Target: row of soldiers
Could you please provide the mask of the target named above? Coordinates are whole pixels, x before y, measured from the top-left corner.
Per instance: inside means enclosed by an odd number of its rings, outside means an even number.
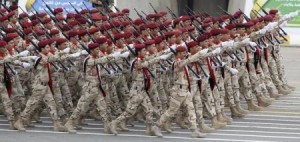
[[[201,14],[194,13],[189,15],[178,17],[170,11],[173,19],[164,11],[153,14],[149,14],[145,17],[138,13],[140,17],[133,21],[129,16],[130,10],[126,9],[120,10],[116,8],[118,12],[105,13],[98,9],[84,9],[75,13],[69,13],[64,17],[64,8],[47,9],[51,12],[36,12],[31,16],[26,13],[18,13],[18,6],[12,6],[0,10],[1,39],[0,44],[0,66],[1,111],[8,119],[10,128],[22,131],[26,131],[25,127],[33,127],[32,121],[41,122],[40,116],[44,109],[50,114],[55,131],[67,131],[74,134],[85,125],[85,118],[102,119],[105,132],[117,135],[119,131],[128,131],[127,125],[134,125],[135,120],[146,122],[146,134],[162,137],[161,129],[171,134],[173,121],[182,128],[191,130],[191,137],[198,138],[232,123],[232,118],[244,118],[248,111],[241,107],[240,98],[245,98],[249,111],[259,111],[271,104],[273,100],[292,92],[295,88],[287,83],[279,45],[284,41],[286,32],[280,28],[299,13],[295,12],[279,17],[279,10],[270,10],[267,15],[250,19],[241,11],[237,11],[234,15],[227,14],[219,17],[211,17],[207,13]],[[204,116],[211,120],[211,126],[205,125]],[[225,112],[225,106],[230,108],[231,118]]]

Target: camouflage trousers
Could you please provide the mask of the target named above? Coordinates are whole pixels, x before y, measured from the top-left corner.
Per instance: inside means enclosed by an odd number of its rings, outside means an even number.
[[[166,111],[157,122],[157,125],[160,127],[165,123],[168,121],[172,121],[170,119],[176,114],[181,107],[187,114],[187,120],[189,125],[189,129],[194,130],[197,128],[196,123],[196,119],[195,108],[193,102],[193,97],[191,93],[188,89],[188,86],[176,85],[174,85],[171,90],[172,93],[170,95],[170,102],[169,107]]]
[[[115,83],[114,85],[113,81],[107,81],[103,86],[105,87],[103,87],[107,96],[105,98],[107,106],[107,108],[111,109],[111,111],[113,111],[116,116],[118,116],[123,112],[121,108],[121,103],[118,97],[116,90]]]
[[[70,93],[71,93],[73,105],[76,105],[78,101],[82,94],[82,90],[84,82],[84,80],[82,76],[79,72],[75,71],[70,71],[72,72],[69,72],[65,74],[65,78],[67,82]]]
[[[69,119],[75,120],[79,118],[83,115],[90,109],[90,105],[92,104],[96,104],[96,106],[97,110],[105,123],[109,122],[110,120],[110,118],[107,112],[107,106],[105,100],[105,98],[99,87],[99,83],[92,83],[87,81],[83,86],[83,89],[84,91],[82,95],[78,101],[77,105]]]
[[[10,121],[14,121],[15,120],[14,115],[14,113],[12,107],[12,102],[8,95],[6,87],[3,83],[0,84],[0,89],[1,99],[5,113],[7,115],[7,119]],[[1,81],[2,83],[3,82],[3,78],[2,77]]]
[[[276,63],[275,59],[270,55],[269,54],[268,61],[268,65],[271,78],[276,87],[278,88],[278,87],[283,85],[282,81],[279,79],[279,77]]]
[[[257,74],[257,70],[254,65],[254,61],[253,59],[251,60],[250,61],[248,65],[249,71],[248,70],[249,74],[249,77],[251,84],[254,95],[258,98],[259,97],[262,95],[262,88],[261,90],[259,79]]]
[[[114,81],[118,96],[123,100],[123,104],[122,108],[123,106],[124,110],[128,102],[130,96],[129,89],[127,85],[126,79],[124,75],[123,74],[119,74],[115,76],[118,78],[114,80],[116,81]]]
[[[269,73],[268,62],[264,59],[266,58],[262,57],[261,60],[260,64],[259,64],[263,73],[263,76],[261,76],[261,79],[263,79],[264,84],[265,82],[266,88],[270,94],[278,94],[278,91],[275,85],[272,80],[270,72]]]
[[[159,116],[161,116],[163,112],[162,107],[162,103],[157,89],[158,83],[157,81],[153,80],[151,84],[151,86],[148,92],[149,92],[149,97],[151,101],[152,105],[156,111],[154,112]]]
[[[168,106],[168,100],[169,100],[167,95],[166,88],[165,89],[164,84],[166,84],[168,83],[163,81],[166,80],[168,80],[167,76],[165,75],[167,74],[162,74],[164,75],[159,76],[157,83],[158,84],[157,86],[157,90],[161,101],[162,107],[162,111],[165,112],[167,110]]]
[[[213,90],[213,96],[215,100],[216,105],[216,109],[217,113],[219,113],[224,109],[225,105],[224,96],[225,98],[225,93],[224,82],[223,78],[221,74],[221,67],[220,69],[219,67],[215,69],[216,83],[216,85]]]
[[[246,63],[239,63],[238,68],[237,66],[238,71],[239,71],[237,76],[238,76],[239,87],[241,88],[239,88],[241,95],[242,93],[246,101],[253,99],[252,91],[251,87],[251,83],[250,82],[248,70],[246,68]]]
[[[198,85],[196,81],[192,81],[195,83],[192,83],[191,88],[191,94],[193,98],[193,103],[195,110],[195,112],[198,123],[204,121],[203,118],[203,104],[201,95],[199,85],[202,85],[200,84]]]
[[[33,90],[32,94],[29,98],[26,104],[26,106],[24,110],[21,115],[22,119],[25,120],[29,120],[30,117],[40,105],[42,101],[46,104],[50,111],[50,115],[53,121],[59,120],[58,119],[57,110],[55,101],[48,85],[48,83],[43,83],[45,84],[33,84]]]
[[[18,116],[19,116],[25,107],[26,102],[26,98],[18,76],[13,76],[12,81],[12,95],[10,99],[12,100],[13,104],[13,110],[15,115]]]
[[[232,107],[236,106],[234,96],[235,95],[233,89],[232,80],[232,76],[230,72],[230,71],[224,69],[224,83],[225,93],[226,91],[225,99],[227,99],[229,103],[229,106]]]
[[[208,112],[208,114],[212,117],[214,117],[216,114],[216,107],[215,100],[214,100],[212,91],[209,83],[207,79],[202,79],[201,82],[201,97],[205,107]]]
[[[275,59],[277,68],[279,79],[282,81],[283,85],[287,85],[287,80],[285,74],[285,69],[284,65],[282,61],[283,58],[282,55],[281,56],[279,49],[276,53],[275,51],[275,57],[274,55]]]
[[[135,114],[140,106],[141,106],[145,115],[146,119],[146,123],[149,124],[153,125],[154,123],[153,119],[154,109],[148,96],[146,91],[145,90],[143,85],[143,81],[134,81],[131,88],[130,93],[131,94],[126,107],[126,110],[118,117],[116,119],[117,122],[121,122],[125,121],[135,115]]]

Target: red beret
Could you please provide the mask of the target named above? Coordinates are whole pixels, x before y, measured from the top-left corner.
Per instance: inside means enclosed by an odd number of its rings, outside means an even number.
[[[4,41],[9,42],[15,38],[18,37],[18,34],[14,33],[10,33],[6,35],[6,38],[5,36],[3,40],[6,40]]]
[[[44,40],[39,42],[38,43],[38,47],[41,48],[45,48],[48,44],[49,46],[49,41],[48,40]]]
[[[55,8],[53,12],[54,12],[55,15],[59,13],[63,12],[63,8]]]
[[[85,9],[84,9],[80,11],[80,14],[84,14],[89,13],[89,10]]]
[[[108,14],[108,16],[113,18],[118,16],[118,14],[113,12],[112,12]]]
[[[237,27],[236,26],[235,24],[229,24],[225,26],[226,29],[231,30]]]
[[[122,13],[129,13],[131,11],[128,9],[124,9],[123,8]]]
[[[131,33],[135,36],[133,37],[137,37],[140,36],[140,32],[135,30],[136,31],[134,31]]]
[[[15,12],[11,11],[13,12],[9,12],[7,15],[8,18],[13,17],[11,16],[15,15]]]
[[[162,24],[167,27],[171,25],[173,23],[170,21],[166,21]]]
[[[124,16],[124,13],[120,12],[115,13],[119,16],[122,16],[120,17]]]
[[[199,36],[198,35],[197,40],[198,42],[202,42],[208,39],[208,36],[205,34],[203,34]]]
[[[32,25],[32,26],[36,26],[39,22],[38,20],[33,20],[31,21]]]
[[[62,28],[63,31],[68,31],[72,29],[68,26],[68,25],[64,25]]]
[[[163,16],[167,15],[167,12],[163,11],[158,12]]]
[[[79,24],[80,22],[80,25],[85,25],[87,22],[88,21],[84,18],[79,18],[77,19],[76,19]]]
[[[260,17],[258,18],[259,22],[263,22],[264,21],[264,17]]]
[[[155,18],[155,14],[148,14],[146,17],[147,20],[154,18]]]
[[[12,11],[13,11],[19,8],[18,7],[17,5],[12,5],[8,8]]]
[[[88,33],[87,30],[80,30],[77,32],[79,37],[81,37],[87,34]]]
[[[37,20],[37,16],[38,18],[37,14],[34,14],[30,16],[29,19],[32,20]]]
[[[264,15],[264,20],[265,22],[269,22],[273,21],[273,17],[270,15],[266,15],[265,17]]]
[[[27,35],[31,33],[32,33],[32,29],[28,28],[26,29],[23,30],[23,31],[25,35]]]
[[[255,24],[252,22],[246,22],[248,23],[244,23],[245,27],[245,28],[249,28],[253,26]]]
[[[113,27],[116,27],[117,28],[121,26],[121,23],[118,21],[113,21],[112,23]]]
[[[45,32],[41,30],[38,30],[34,32],[39,36],[45,35]]]
[[[155,40],[148,40],[143,43],[147,46],[154,44],[155,44]]]
[[[159,26],[155,23],[154,22],[147,24],[147,27],[151,29],[154,29],[158,27]]]
[[[24,22],[21,24],[23,28],[27,28],[32,27],[32,23],[30,22]]]
[[[147,29],[147,25],[143,24],[142,23],[139,27],[140,30],[142,31]]]
[[[15,33],[16,31],[16,29],[14,28],[6,28],[4,31],[7,33]]]
[[[169,31],[165,33],[166,38],[173,36],[175,33],[174,31]]]
[[[172,20],[173,25],[175,25],[179,24],[180,20],[180,18],[176,18]]]
[[[121,33],[118,33],[114,34],[114,39],[117,40],[118,40],[124,37],[125,36]]]
[[[99,29],[95,27],[91,28],[87,31],[91,34],[93,34],[99,31]]]
[[[227,19],[229,19],[229,16],[227,15],[222,15],[220,18],[223,22]]]
[[[203,23],[207,23],[206,24],[214,21],[213,20],[213,19],[209,17],[207,18],[205,18],[203,22]]]
[[[145,48],[145,44],[134,44],[135,51],[138,51],[144,48]]]
[[[66,40],[68,39],[63,38],[59,38],[57,39],[56,40],[56,44],[57,46],[62,44],[68,41]]]
[[[7,42],[2,40],[0,40],[0,47],[5,47],[3,46],[7,45]]]
[[[214,30],[210,30],[212,31],[210,32],[212,36],[216,36],[220,34],[220,29],[212,29]]]
[[[100,30],[103,31],[111,29],[111,25],[109,24],[103,24],[100,26]]]
[[[55,42],[57,42],[53,39],[47,39],[48,45],[50,45]]]
[[[182,16],[180,17],[182,22],[184,22],[188,20],[191,20],[189,16]]]
[[[94,8],[95,9],[91,9],[90,12],[92,14],[99,12],[99,10]]]
[[[134,24],[138,26],[142,24],[143,24],[143,20],[140,18],[138,18],[134,20],[133,23]]]
[[[183,34],[182,33],[180,30],[175,30],[174,33],[175,36],[177,37]]]
[[[38,14],[38,17],[42,18],[48,15],[44,12],[42,12]]]
[[[254,25],[258,23],[259,21],[259,19],[257,18],[253,19],[249,22],[252,22]]]
[[[5,22],[3,21],[8,20],[8,17],[6,16],[1,16],[0,18],[0,22]]]
[[[236,18],[240,17],[242,13],[240,12],[242,11],[236,11],[233,16],[235,18]]]
[[[123,36],[126,40],[126,38],[130,38],[133,34],[129,32],[125,32],[124,34],[123,32]]]
[[[269,14],[275,15],[279,12],[278,11],[277,9],[273,9],[269,11]]]
[[[220,32],[222,34],[228,34],[229,32],[229,30],[227,29],[221,29]]]
[[[183,46],[177,46],[176,49],[177,54],[179,52],[185,52],[186,50],[187,49]]]
[[[163,16],[162,14],[158,13],[153,15],[155,19],[156,18],[157,19]]]
[[[194,41],[191,41],[187,43],[187,47],[190,48],[192,48],[198,45],[198,42]]]
[[[8,11],[4,8],[1,8],[0,11],[2,13],[4,13]]]
[[[26,13],[22,13],[18,15],[20,16],[19,17],[23,18],[28,17],[30,16]]]
[[[99,37],[101,38],[96,39],[96,43],[98,43],[100,45],[105,43],[106,41],[107,43],[107,38],[103,37]]]
[[[50,18],[47,18],[43,20],[42,24],[46,24],[52,21]]]
[[[65,19],[62,15],[59,15],[55,16],[57,20],[62,21]]]
[[[155,44],[159,44],[163,41],[163,37],[161,36],[156,37],[154,38],[155,42]]]
[[[90,43],[88,46],[89,49],[91,50],[96,48],[100,46],[99,45],[98,43]]]
[[[69,37],[73,37],[77,35],[78,35],[76,31],[72,30],[73,31],[69,31],[68,34]]]
[[[53,30],[50,30],[50,35],[52,35],[59,34],[59,30],[55,29],[51,29]]]
[[[75,18],[75,14],[73,13],[68,13],[67,15],[67,19],[74,18]]]
[[[125,27],[131,24],[129,21],[123,21],[122,24],[123,27]]]
[[[78,22],[76,21],[71,21],[66,24],[71,27],[72,29],[73,27],[78,25]]]
[[[102,16],[98,14],[93,14],[95,15],[92,15],[91,19],[94,21],[98,21],[102,20]]]
[[[112,41],[109,39],[108,38],[107,43],[110,47],[112,45]]]

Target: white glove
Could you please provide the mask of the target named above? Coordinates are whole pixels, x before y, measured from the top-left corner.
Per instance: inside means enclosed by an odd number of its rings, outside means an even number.
[[[28,56],[28,58],[30,58],[32,60],[36,60],[40,57],[36,56]]]
[[[222,47],[233,47],[234,45],[234,41],[232,39],[231,41],[223,42],[221,44]]]
[[[213,51],[211,52],[215,55],[220,54],[221,50],[220,46],[219,48],[217,48]]]
[[[263,34],[263,35],[268,31],[266,29],[262,29],[258,31],[260,33],[258,34]]]
[[[243,40],[242,43],[247,44],[249,44],[251,42],[250,38],[247,38]]]
[[[232,75],[236,75],[238,72],[238,70],[234,68],[231,68],[229,69]]]
[[[207,47],[206,49],[204,49],[200,51],[199,52],[201,56],[205,56],[208,52],[208,51]]]
[[[227,64],[224,62],[223,62],[221,63],[221,67],[223,67]]]
[[[70,52],[70,48],[68,48],[70,47],[66,48],[62,51],[65,53],[69,53]]]
[[[169,58],[169,57],[168,53],[167,55],[162,55],[159,57],[161,60],[165,60]]]
[[[176,47],[177,46],[173,45],[169,48],[171,48],[175,51],[176,51]]]
[[[28,56],[29,52],[30,51],[26,50],[21,52],[20,51],[19,56],[25,57],[26,56]]]
[[[121,57],[126,58],[129,56],[130,52],[128,51],[123,53],[122,52]]]
[[[75,53],[74,53],[70,55],[70,56],[75,58],[80,56],[82,54],[79,52]]]
[[[197,81],[203,79],[201,77],[197,78],[198,77],[193,77],[193,81]]]
[[[14,59],[13,64],[17,65],[21,65],[21,62],[19,60],[15,60]]]
[[[258,45],[254,42],[250,42],[249,45],[253,47],[256,47]]]
[[[81,55],[88,55],[89,54],[86,50],[82,50],[81,53]]]
[[[112,70],[111,69],[109,75],[112,76],[114,75],[114,71]]]
[[[28,68],[32,65],[31,64],[24,62],[22,64],[23,68]]]
[[[120,57],[121,53],[119,52],[114,52],[114,53],[110,55],[116,58]]]

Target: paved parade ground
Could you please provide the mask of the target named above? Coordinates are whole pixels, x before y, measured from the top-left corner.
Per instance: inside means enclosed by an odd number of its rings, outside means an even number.
[[[171,134],[164,133],[164,139],[144,135],[145,125],[137,122],[135,127],[129,127],[130,132],[122,132],[117,136],[110,135],[103,132],[103,124],[99,121],[91,120],[87,120],[88,125],[83,127],[83,130],[79,130],[76,134],[72,134],[57,132],[53,132],[52,123],[47,115],[42,117],[43,123],[34,123],[36,128],[27,128],[27,132],[21,132],[10,130],[8,130],[8,121],[2,114],[0,117],[0,142],[78,142],[134,142],[132,141],[141,142],[173,142],[194,141],[209,142],[213,141],[244,142],[300,142],[300,55],[300,48],[289,47],[285,47],[281,50],[284,57],[283,61],[285,63],[287,78],[291,85],[296,86],[296,90],[289,95],[281,97],[279,100],[275,100],[272,105],[259,112],[251,112],[243,119],[234,119],[233,123],[225,128],[209,134],[207,134],[206,138],[196,139],[189,138],[190,132],[187,130],[183,130],[176,126],[172,126],[176,130]],[[243,106],[245,109],[245,101],[243,101]]]

